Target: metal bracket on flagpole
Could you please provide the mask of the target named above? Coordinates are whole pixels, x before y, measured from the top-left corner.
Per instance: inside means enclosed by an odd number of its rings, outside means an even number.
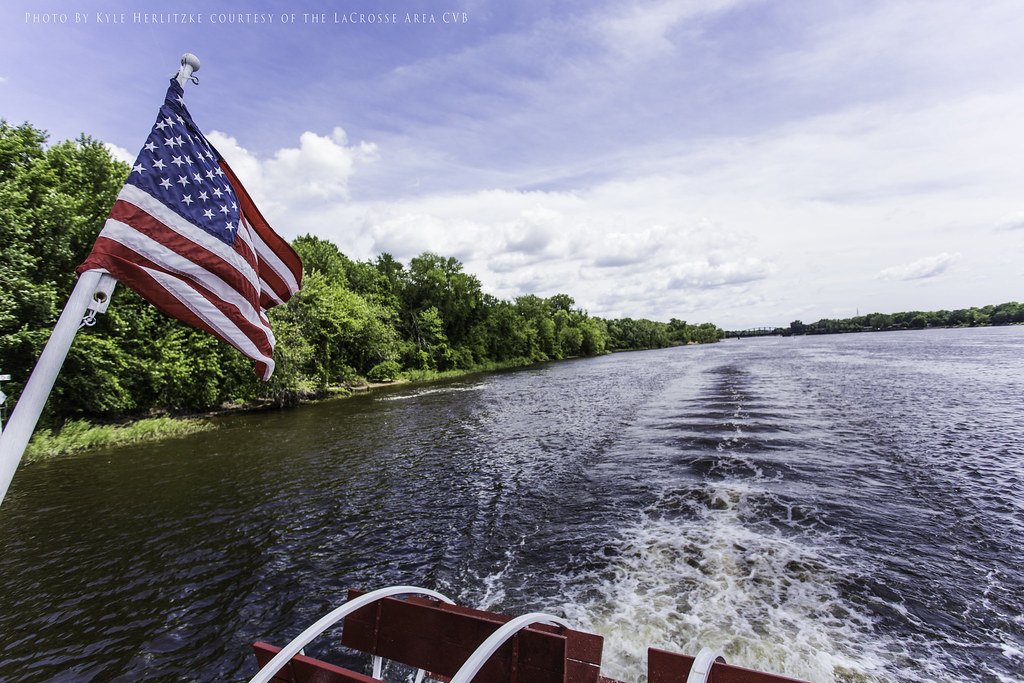
[[[186,53],[181,56],[181,66],[175,77],[181,87],[184,88],[185,82],[191,80],[192,83],[198,85],[199,81],[198,77],[192,74],[200,69],[200,61],[194,54]]]
[[[105,313],[110,304],[110,300],[117,283],[116,279],[106,271],[102,271],[103,274],[100,279],[93,294],[92,299],[88,305],[86,314],[79,325],[79,330],[83,327],[95,325],[97,315]]]

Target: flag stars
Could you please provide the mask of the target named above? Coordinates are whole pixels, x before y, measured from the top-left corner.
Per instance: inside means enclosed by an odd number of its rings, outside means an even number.
[[[230,213],[230,211],[226,205],[222,205],[220,208],[221,212],[226,215]]]
[[[164,121],[162,119],[155,124],[155,128],[156,128],[161,131],[169,125]]]
[[[157,169],[162,170],[167,166],[161,159],[157,158],[152,162],[152,166]]]
[[[172,159],[171,163],[176,165],[176,166],[180,167],[184,162],[180,156],[177,156]]]
[[[186,176],[179,176],[179,178],[176,182],[180,184],[184,187],[186,185],[191,184]]]
[[[186,155],[185,158],[186,163],[191,166],[195,163],[194,162],[191,157]]]
[[[218,188],[214,188],[213,193],[218,199],[222,197],[223,196],[223,192]]]
[[[149,140],[144,147],[145,150],[150,152],[154,152],[157,148],[156,144],[151,140]]]
[[[140,174],[145,170],[141,163],[137,163],[133,168],[132,173],[140,173]]]
[[[214,218],[214,214],[212,210],[211,209],[207,209],[203,211],[203,214],[205,218],[210,219]]]
[[[215,178],[215,174],[212,170],[208,170],[206,174],[206,177],[211,180]]]
[[[166,189],[170,189],[172,185],[169,179],[167,178],[163,178],[160,183],[161,186]]]
[[[230,222],[226,222],[226,229],[229,231],[234,231],[237,227]]]
[[[192,204],[194,200],[192,199],[191,195],[183,195],[182,200],[180,200],[188,206]]]
[[[199,193],[198,197],[204,202],[208,201],[209,198],[207,192],[203,191]]]

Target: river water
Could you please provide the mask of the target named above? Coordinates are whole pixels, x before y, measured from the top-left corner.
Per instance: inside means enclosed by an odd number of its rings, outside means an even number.
[[[257,639],[283,644],[344,599],[347,590],[408,583],[441,590],[460,603],[513,614],[546,610],[605,637],[604,673],[632,682],[642,681],[648,645],[693,654],[703,645],[724,649],[729,662],[813,681],[1022,681],[1024,674],[1024,326],[745,340],[561,362],[425,385],[400,386],[293,410],[222,418],[219,430],[171,441],[22,465],[0,513],[0,680],[245,680],[256,671],[249,646]],[[351,666],[363,665],[325,636],[306,651]]]

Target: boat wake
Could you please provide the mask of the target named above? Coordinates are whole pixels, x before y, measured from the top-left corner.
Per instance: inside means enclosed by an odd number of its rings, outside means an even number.
[[[842,597],[842,569],[823,551],[808,545],[804,539],[790,539],[774,528],[754,528],[742,520],[761,494],[748,486],[719,484],[699,496],[688,495],[685,502],[668,495],[655,509],[646,510],[634,526],[622,530],[621,539],[604,550],[608,565],[596,576],[568,577],[567,593],[572,599],[561,607],[568,618],[580,628],[605,636],[605,665],[608,675],[634,680],[636,671],[643,671],[648,646],[694,654],[704,646],[723,650],[728,662],[816,682],[889,680],[890,643],[877,641],[871,617]],[[665,510],[682,506],[692,509],[699,500],[698,514],[670,515]]]

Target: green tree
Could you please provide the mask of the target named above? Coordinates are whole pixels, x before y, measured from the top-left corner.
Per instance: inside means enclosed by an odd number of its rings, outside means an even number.
[[[114,161],[101,143],[85,136],[45,148],[46,133],[26,123],[15,127],[0,119],[0,245],[0,341],[0,365],[14,380],[5,387],[12,395],[18,395],[75,283],[74,268],[84,260],[129,170],[126,164]],[[83,364],[78,375],[60,374],[43,423],[57,411],[73,415],[91,411],[117,413],[133,405],[120,385],[102,381],[120,371],[124,361],[116,347],[83,337],[68,353],[73,364],[90,344],[97,353],[96,362]],[[72,385],[93,386],[91,392],[75,389]]]
[[[443,324],[445,336],[452,345],[459,345],[469,340],[469,334],[475,324],[482,320],[485,314],[480,283],[476,277],[462,272],[464,266],[455,258],[446,258],[427,252],[411,260],[402,292],[406,318],[410,325],[412,333],[416,334],[416,316],[431,307],[435,308]]]
[[[1024,322],[1024,306],[1017,302],[1008,302],[994,306],[990,317],[991,323],[999,325]]]
[[[580,323],[579,328],[582,334],[581,347],[581,352],[586,355],[591,356],[603,354],[606,352],[608,341],[608,331],[606,323],[602,320],[597,318],[585,318]]]
[[[527,333],[525,326],[514,305],[507,301],[495,301],[490,307],[489,315],[483,325],[484,329],[482,335],[485,341],[486,357],[497,362],[508,362],[518,359],[530,360],[532,342]]]
[[[579,356],[583,346],[584,336],[583,331],[578,327],[570,327],[568,326],[561,329],[558,334],[559,338],[558,340],[560,348],[561,354],[565,356]]]
[[[683,344],[688,344],[692,339],[689,332],[689,325],[684,321],[672,317],[668,323],[669,337],[672,342]]]
[[[874,313],[868,316],[869,324],[874,330],[886,330],[893,326],[894,322],[893,316],[888,314]]]
[[[556,294],[547,299],[552,311],[563,311],[567,313],[572,312],[573,307],[575,304],[575,300],[567,294]]]
[[[303,288],[286,304],[273,309],[275,325],[281,320],[294,327],[301,342],[293,337],[287,343],[295,344],[296,349],[286,349],[284,353],[294,359],[306,359],[301,371],[312,388],[323,388],[353,379],[355,373],[366,374],[374,365],[397,356],[394,331],[386,322],[386,313],[336,282],[332,282],[318,270],[304,278]]]
[[[524,295],[515,298],[515,308],[521,320],[521,324],[530,342],[530,359],[539,361],[562,357],[556,334],[556,326],[552,316],[553,310],[550,302],[535,295]]]
[[[330,282],[344,286],[348,284],[346,272],[348,259],[342,254],[336,245],[327,240],[307,234],[293,240],[292,245],[303,265],[304,272],[308,274],[319,273]]]

